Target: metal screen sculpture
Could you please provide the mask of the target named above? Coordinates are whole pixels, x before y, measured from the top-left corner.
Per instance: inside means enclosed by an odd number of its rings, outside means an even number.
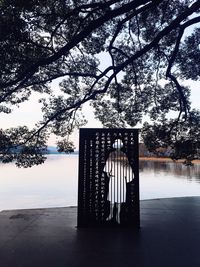
[[[80,129],[79,165],[79,180],[78,203],[78,226],[126,226],[139,227],[139,177],[138,154],[138,130],[134,129],[86,129]]]

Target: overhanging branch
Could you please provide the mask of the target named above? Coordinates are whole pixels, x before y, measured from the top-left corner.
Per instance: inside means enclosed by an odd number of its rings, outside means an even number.
[[[1,87],[3,88],[14,85],[18,83],[23,79],[26,77],[31,78],[36,71],[37,71],[39,67],[42,67],[56,61],[57,60],[62,56],[69,52],[69,51],[79,43],[88,36],[96,29],[103,25],[105,23],[116,17],[131,11],[149,2],[148,0],[140,0],[136,1],[132,1],[116,9],[112,10],[108,10],[104,15],[88,24],[86,28],[85,28],[79,33],[68,43],[64,46],[58,51],[51,56],[47,58],[44,58],[40,60],[36,63],[31,66],[17,78],[14,80],[4,84],[4,83],[0,84]],[[157,1],[155,2],[163,2],[161,1],[155,0]]]

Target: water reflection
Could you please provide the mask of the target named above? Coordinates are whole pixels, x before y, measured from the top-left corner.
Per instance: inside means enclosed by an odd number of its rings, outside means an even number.
[[[168,162],[148,161],[140,161],[140,199],[168,198],[173,197],[198,196],[200,195],[200,165],[196,164],[190,167],[185,166],[181,163]]]
[[[192,166],[187,166],[181,163],[167,162],[151,161],[141,160],[140,163],[140,172],[146,172],[150,170],[158,174],[159,173],[167,173],[172,175],[177,178],[186,179],[191,182],[193,181],[199,183],[200,183],[200,164],[195,164]]]
[[[0,164],[0,210],[7,209],[36,208],[54,207],[62,206],[77,205],[78,173],[78,155],[50,155],[47,160],[43,165],[35,166],[29,169],[17,169],[13,163],[7,164]],[[145,161],[140,161],[140,199],[146,199],[170,197],[195,196],[200,196],[200,164],[196,164],[190,168],[179,163],[167,162]]]

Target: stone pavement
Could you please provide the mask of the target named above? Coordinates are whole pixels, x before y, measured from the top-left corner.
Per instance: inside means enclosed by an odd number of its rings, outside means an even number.
[[[152,267],[200,267],[200,197],[186,197],[184,198],[173,198],[167,199],[145,200],[141,201],[141,226],[140,230],[126,229],[118,229],[102,228],[104,229],[85,228],[77,229],[76,225],[77,207],[43,209],[0,211],[0,267],[105,267],[109,266],[114,267]]]

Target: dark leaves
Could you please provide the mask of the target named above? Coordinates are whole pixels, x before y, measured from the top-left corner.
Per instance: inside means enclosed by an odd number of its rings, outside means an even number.
[[[67,154],[74,152],[75,147],[73,143],[72,142],[67,140],[68,139],[64,139],[62,140],[57,142],[58,152],[62,153],[63,152]]]
[[[132,127],[142,122],[145,116],[152,121],[144,125],[143,136],[151,150],[169,146],[178,157],[187,156],[184,151],[179,153],[181,145],[185,146],[190,144],[190,157],[194,156],[198,147],[195,134],[200,132],[195,125],[199,125],[199,113],[190,110],[189,89],[182,86],[182,80],[187,79],[197,80],[200,76],[199,69],[200,55],[199,45],[200,31],[191,27],[188,36],[180,35],[183,25],[191,21],[197,25],[197,18],[200,5],[198,1],[187,0],[179,1],[158,0],[154,1],[136,1],[132,0],[122,1],[73,0],[39,1],[0,0],[0,112],[10,113],[12,105],[17,105],[28,100],[33,91],[42,94],[42,104],[43,120],[39,122],[33,131],[23,127],[1,131],[1,160],[5,162],[16,160],[18,166],[28,167],[38,163],[42,163],[44,159],[43,153],[45,149],[48,134],[53,133],[65,139],[58,144],[60,151],[69,152],[73,150],[73,145],[68,141],[68,137],[74,130],[85,124],[85,120],[81,113],[81,108],[84,103],[91,101],[91,105],[95,108],[95,116],[102,122],[105,127]]]

